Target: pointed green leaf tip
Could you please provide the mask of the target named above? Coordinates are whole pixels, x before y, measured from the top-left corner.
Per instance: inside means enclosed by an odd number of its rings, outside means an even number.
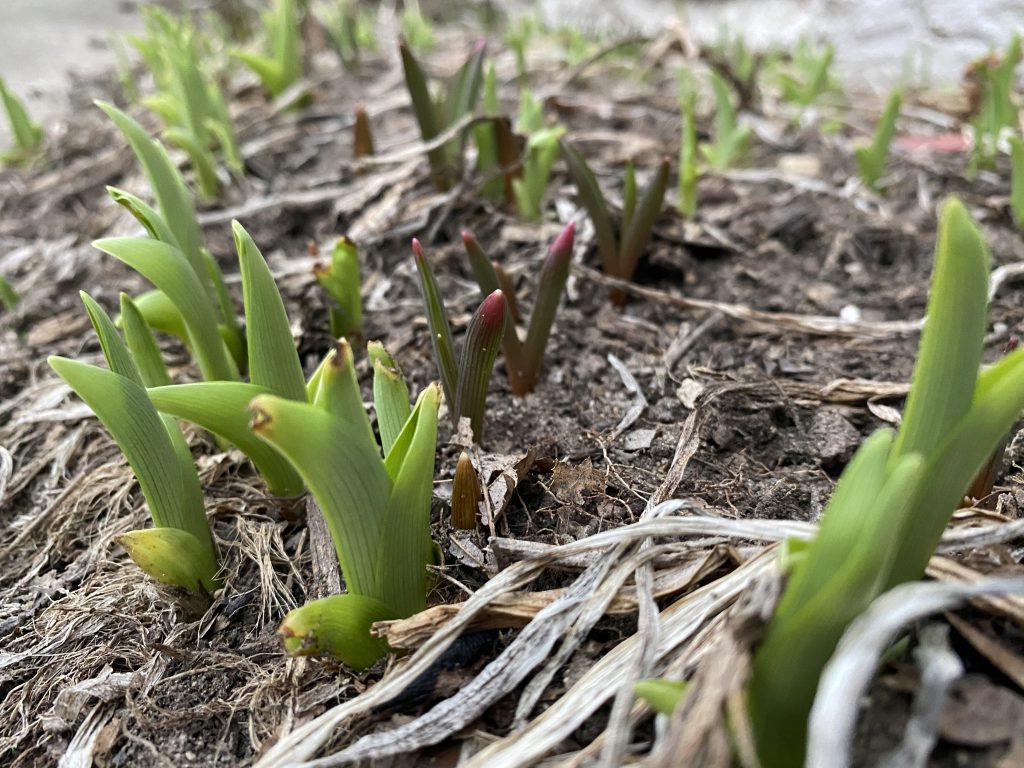
[[[432,343],[446,400],[453,406],[456,400],[458,381],[458,372],[452,331],[440,290],[419,240],[414,238],[412,242],[412,249],[420,280],[420,284],[431,333]]]

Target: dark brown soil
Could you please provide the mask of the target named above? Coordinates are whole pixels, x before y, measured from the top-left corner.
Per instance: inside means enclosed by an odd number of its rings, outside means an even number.
[[[556,166],[542,226],[481,200],[471,171],[451,195],[434,192],[422,154],[356,174],[351,159],[350,119],[357,101],[371,112],[378,150],[384,156],[415,143],[417,131],[392,56],[373,57],[346,74],[326,51],[314,59],[315,105],[297,112],[274,113],[252,88],[240,92],[235,106],[248,172],[203,212],[206,242],[230,275],[235,273],[228,221],[239,217],[278,273],[308,372],[329,347],[325,303],[311,273],[307,244],[351,232],[362,248],[367,337],[384,340],[416,391],[436,376],[409,248],[410,236],[426,246],[460,336],[479,297],[458,234],[465,227],[514,275],[521,306],[531,306],[540,255],[568,215],[582,226],[577,259],[536,392],[519,399],[510,394],[500,360],[492,383],[482,457],[532,453],[533,462],[497,523],[496,534],[544,544],[561,544],[636,520],[672,464],[682,426],[703,392],[701,445],[675,494],[737,518],[816,520],[852,451],[899,399],[912,370],[917,334],[873,331],[875,322],[918,320],[924,313],[936,223],[935,202],[956,193],[979,221],[997,267],[1024,262],[1024,243],[1007,210],[1008,167],[969,177],[966,157],[897,153],[884,198],[847,184],[857,171],[850,144],[871,122],[859,116],[839,134],[824,135],[768,113],[743,170],[701,177],[696,220],[683,221],[668,202],[634,280],[643,290],[619,312],[610,305],[588,226],[561,164]],[[283,733],[379,679],[383,666],[359,676],[327,660],[288,660],[274,634],[282,615],[310,592],[309,537],[300,511],[266,496],[251,467],[235,452],[224,454],[198,432],[192,441],[228,576],[226,588],[200,620],[140,576],[112,536],[147,524],[143,501],[121,456],[102,429],[63,390],[44,362],[51,353],[96,361],[100,353],[76,293],[83,289],[111,310],[120,291],[136,294],[147,287],[138,276],[89,247],[94,237],[134,232],[134,225],[103,193],[107,183],[145,194],[146,186],[120,137],[88,100],[121,98],[110,80],[79,84],[68,126],[49,135],[45,160],[29,171],[0,170],[0,269],[23,297],[15,311],[0,315],[0,444],[13,458],[11,474],[0,471],[0,760],[13,767],[51,765],[85,734],[88,719],[103,723],[91,752],[97,765],[233,766],[250,764]],[[660,155],[677,156],[679,124],[674,82],[681,54],[652,43],[632,73],[615,57],[595,63],[568,86],[559,86],[566,69],[553,58],[539,58],[533,84],[591,161],[611,199],[620,198],[623,162],[635,158],[643,178]],[[915,684],[908,655],[886,667],[865,713],[859,762],[869,766],[898,743]],[[444,421],[437,463],[436,536],[448,558],[430,603],[456,602],[485,582],[489,573],[453,545],[443,500],[459,452]],[[678,296],[771,313],[834,317],[858,312],[863,324],[841,333],[813,333],[782,321],[740,319],[730,311],[684,308]],[[579,668],[637,630],[634,616],[604,619],[541,702],[556,699]],[[1005,283],[992,302],[987,360],[996,359],[1010,337],[1024,332],[1024,297]],[[995,737],[983,746],[941,741],[934,765],[998,765],[1010,744]],[[1013,439],[988,508],[1018,516],[1022,446]],[[958,647],[968,670],[1002,690],[1021,692],[970,646]],[[1021,548],[972,560],[978,572],[1021,572]],[[1019,627],[967,612],[1017,654],[1022,650]],[[478,730],[501,735],[511,726],[511,705],[503,701],[478,722]],[[636,400],[610,356],[635,378],[646,404],[635,422],[616,428]],[[387,715],[354,721],[336,737],[341,743],[390,723]],[[454,36],[430,61],[440,72],[458,60],[465,36]],[[578,750],[603,729],[606,707],[564,747]],[[195,375],[180,347],[165,347],[182,380]],[[922,119],[906,119],[900,131],[917,135],[938,130]],[[811,170],[799,178],[780,169],[796,158]],[[569,583],[556,571],[537,583],[540,589]],[[451,759],[450,743],[419,759]],[[479,530],[474,544],[486,551],[489,531]],[[838,380],[864,380],[861,390]]]

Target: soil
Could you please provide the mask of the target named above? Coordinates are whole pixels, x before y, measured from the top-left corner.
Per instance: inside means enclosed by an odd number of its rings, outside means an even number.
[[[492,535],[538,545],[561,545],[637,521],[676,465],[686,423],[697,423],[699,446],[670,494],[723,519],[816,521],[848,459],[865,436],[895,417],[912,370],[917,341],[913,323],[924,315],[939,200],[957,194],[978,220],[997,268],[1024,263],[1024,244],[1007,208],[1009,165],[969,176],[966,155],[896,150],[882,197],[857,186],[852,144],[868,133],[879,105],[854,96],[838,133],[800,124],[769,98],[752,118],[756,136],[742,169],[700,177],[696,218],[684,221],[667,201],[621,312],[607,300],[613,284],[599,272],[592,231],[561,163],[556,165],[542,223],[530,223],[481,197],[471,168],[451,193],[435,192],[413,118],[394,56],[368,56],[357,71],[347,71],[325,50],[310,61],[316,103],[297,111],[277,111],[241,76],[232,102],[247,171],[201,212],[206,242],[229,276],[236,274],[228,221],[238,217],[254,237],[278,278],[308,373],[329,347],[326,303],[311,273],[310,242],[324,246],[344,232],[360,243],[367,338],[384,340],[415,391],[437,377],[408,243],[414,235],[425,244],[459,337],[480,297],[458,236],[464,227],[513,275],[520,306],[531,307],[540,256],[563,222],[574,217],[580,228],[574,267],[535,393],[512,397],[499,359],[489,396],[486,430],[477,461],[524,470],[493,528],[457,535],[447,525],[446,497],[460,448],[444,418],[437,458],[436,537],[447,557],[429,603],[457,603],[493,578]],[[104,184],[144,193],[146,184],[119,135],[90,100],[124,101],[112,76],[84,81],[76,90],[75,119],[64,133],[47,137],[45,157],[29,170],[0,170],[0,269],[22,298],[0,321],[0,447],[0,565],[0,763],[19,767],[55,764],[62,756],[88,754],[97,765],[250,766],[281,736],[340,702],[351,700],[389,673],[384,664],[360,675],[324,659],[287,659],[274,633],[283,614],[314,592],[308,532],[301,507],[268,496],[244,456],[222,452],[200,431],[189,432],[227,577],[212,606],[197,610],[140,576],[113,537],[148,524],[144,501],[117,447],[45,365],[52,353],[98,363],[100,352],[76,293],[83,289],[111,310],[120,291],[136,294],[148,287],[137,275],[89,246],[95,237],[135,233],[134,223],[105,196]],[[643,181],[661,155],[678,156],[679,119],[674,77],[684,61],[677,39],[663,36],[598,59],[574,75],[553,49],[538,53],[530,81],[591,163],[611,200],[620,199],[624,161],[634,159]],[[885,665],[863,710],[856,765],[874,765],[899,743],[916,687],[912,631],[905,648]],[[636,613],[601,618],[539,701],[551,706],[598,659],[639,630]],[[931,757],[933,765],[1004,765],[1020,741],[1002,731],[975,745],[950,730]],[[1024,302],[1011,273],[993,298],[985,360],[993,361],[1024,327]],[[1022,444],[1012,438],[985,515],[1006,520],[1020,515]],[[419,712],[461,685],[516,637],[512,624],[491,635],[448,682],[420,699]],[[956,641],[972,685],[1019,698],[1021,691],[974,644]],[[1024,549],[1012,542],[960,556],[976,573],[1020,573]],[[356,103],[368,105],[381,162],[360,169],[351,156],[351,124]],[[971,608],[958,614],[1020,656],[1022,634],[1013,621]],[[332,737],[330,750],[409,718],[385,711],[352,719]],[[514,697],[505,696],[475,720],[474,735],[504,736],[513,727]],[[948,132],[946,116],[918,107],[901,122],[900,133],[918,139]],[[452,28],[428,60],[433,71],[452,71],[472,37]],[[457,757],[465,733],[399,759],[398,764],[445,764]],[[560,745],[562,754],[584,749],[609,722],[606,705]],[[167,340],[164,348],[180,381],[196,377],[183,349]],[[537,590],[569,586],[573,573],[552,569],[534,583]],[[654,738],[649,719],[631,735],[640,750]],[[711,583],[736,565],[725,562],[688,588]],[[821,330],[818,317],[851,319],[842,328]],[[370,399],[369,370],[362,364],[359,377]],[[642,395],[643,410],[623,421]]]

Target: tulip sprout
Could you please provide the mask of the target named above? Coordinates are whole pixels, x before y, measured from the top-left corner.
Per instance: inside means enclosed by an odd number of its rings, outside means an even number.
[[[15,144],[13,149],[0,154],[0,163],[15,164],[27,161],[38,149],[42,142],[43,135],[41,127],[32,121],[29,117],[22,101],[12,92],[8,88],[2,78],[0,78],[0,99],[8,120]]]
[[[82,298],[101,345],[109,370],[60,357],[52,357],[47,361],[93,411],[121,449],[134,472],[153,518],[154,528],[125,533],[119,540],[139,567],[157,581],[199,594],[207,594],[218,588],[216,553],[205,513],[199,480],[186,442],[173,418],[160,417],[147,397],[144,376],[110,318],[92,298],[83,293]],[[132,329],[138,329],[133,309],[129,303],[125,309],[133,314]]]
[[[508,279],[500,268],[489,260],[472,234],[464,230],[462,237],[476,279],[485,295],[502,288],[508,300],[509,316],[502,343],[509,383],[512,393],[520,396],[534,390],[538,379],[544,353],[567,279],[572,257],[576,225],[571,221],[552,242],[538,276],[538,292],[525,339],[521,340],[514,324],[518,316],[518,307]]]
[[[414,239],[412,247],[420,280],[421,291],[429,322],[434,353],[446,399],[456,428],[461,417],[470,418],[474,441],[482,439],[487,391],[494,363],[506,328],[508,309],[506,298],[501,290],[496,289],[485,297],[470,321],[460,354],[457,355],[453,336],[446,309],[435,278],[419,241]]]
[[[330,329],[333,338],[360,336],[362,323],[362,308],[360,292],[360,277],[357,247],[346,236],[337,239],[328,263],[314,265],[314,274],[317,280],[329,295],[333,302],[329,310]]]
[[[892,140],[895,134],[896,121],[899,116],[902,99],[902,93],[897,90],[890,95],[883,113],[876,128],[874,137],[870,145],[857,148],[855,153],[860,176],[865,185],[875,191],[884,172]]]
[[[847,625],[882,592],[898,584],[921,577],[950,518],[968,488],[1003,439],[1024,406],[1024,350],[1015,350],[991,367],[979,369],[984,343],[988,289],[988,250],[965,208],[956,200],[948,200],[941,213],[931,293],[912,384],[899,431],[880,430],[861,446],[841,477],[824,514],[817,537],[794,563],[788,584],[754,660],[748,698],[761,762],[767,768],[802,766],[807,720],[820,674]]]
[[[718,170],[725,170],[739,163],[749,147],[751,131],[749,126],[739,124],[736,115],[729,86],[725,80],[716,72],[712,71],[710,77],[716,105],[714,123],[714,140],[700,145],[701,154],[711,167]]]
[[[562,138],[561,147],[571,177],[576,185],[580,201],[587,211],[595,228],[602,266],[606,274],[627,280],[632,278],[661,210],[668,182],[669,163],[666,159],[661,162],[642,196],[638,199],[633,163],[627,164],[624,188],[624,202],[621,226],[617,237],[608,208],[596,178],[581,154],[567,139]],[[620,305],[625,303],[625,295],[617,290],[613,295],[613,301]]]
[[[231,54],[257,75],[266,91],[273,97],[277,97],[302,78],[302,56],[299,23],[299,11],[294,0],[276,0],[276,5],[263,14],[263,26],[266,36],[268,52],[265,54],[241,50],[235,51]]]
[[[475,45],[468,58],[451,79],[441,90],[437,99],[431,94],[426,75],[404,39],[398,42],[407,87],[423,141],[428,143],[475,109],[483,76],[483,63],[486,47],[484,41],[480,41]],[[442,146],[432,149],[428,154],[434,184],[440,190],[446,190],[452,186],[462,146],[462,138],[455,138]]]

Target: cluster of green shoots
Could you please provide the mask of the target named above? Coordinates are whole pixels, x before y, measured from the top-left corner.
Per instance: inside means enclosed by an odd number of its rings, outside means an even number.
[[[216,57],[213,42],[185,15],[175,16],[156,6],[146,6],[143,11],[147,35],[128,37],[129,41],[139,52],[152,74],[156,93],[143,99],[143,103],[159,115],[165,124],[164,139],[184,151],[189,157],[201,194],[208,199],[216,197],[220,189],[215,151],[219,151],[225,165],[234,173],[242,173],[243,167],[235,133],[217,73],[210,64]]]
[[[1016,84],[1016,70],[1022,58],[1022,40],[1020,35],[1014,35],[1007,50],[1002,54],[992,53],[974,62],[969,71],[969,78],[975,91],[971,98],[973,142],[971,162],[973,169],[992,167],[1004,135],[1018,131],[1018,109],[1014,95]]]
[[[810,544],[791,542],[788,547],[789,582],[755,657],[749,692],[749,704],[762,766],[774,768],[802,766],[807,720],[820,674],[847,625],[884,591],[903,582],[920,578],[954,510],[960,505],[974,478],[985,468],[1024,406],[1024,350],[1012,351],[992,366],[981,367],[987,315],[989,259],[985,243],[964,207],[953,198],[945,203],[940,220],[931,293],[911,388],[899,431],[881,430],[865,441],[845,470],[826,509],[816,538]]]
[[[571,264],[576,225],[570,222],[555,239],[549,249],[538,275],[538,290],[525,338],[521,339],[515,326],[520,316],[511,281],[502,269],[490,261],[472,234],[464,230],[462,237],[475,278],[485,297],[470,321],[461,351],[457,354],[448,314],[435,277],[420,243],[414,239],[413,250],[432,339],[435,358],[454,424],[464,417],[469,419],[475,442],[482,439],[488,386],[493,366],[499,350],[503,351],[510,390],[518,396],[533,391],[537,383],[544,353]]]
[[[831,68],[835,53],[834,46],[830,43],[816,49],[807,39],[803,39],[796,45],[790,62],[778,66],[777,77],[781,97],[783,101],[797,108],[801,113],[813,107],[826,96],[841,93],[841,87]]]
[[[555,161],[559,154],[559,141],[566,132],[564,126],[546,124],[542,105],[527,88],[521,88],[518,113],[514,127],[509,119],[501,114],[497,91],[495,67],[491,64],[486,70],[484,80],[484,113],[491,121],[475,127],[474,135],[478,151],[477,168],[485,180],[481,188],[482,193],[490,199],[515,206],[522,217],[536,221],[542,220],[543,199]]]
[[[265,91],[272,97],[278,98],[303,77],[299,10],[294,0],[275,0],[274,6],[265,12],[262,17],[264,43],[262,52],[235,49],[231,54],[258,76]]]
[[[3,106],[14,142],[14,146],[10,149],[0,153],[0,163],[9,164],[19,164],[29,162],[38,151],[41,145],[43,137],[42,128],[30,119],[22,101],[12,92],[8,88],[2,78],[0,78],[0,100]]]
[[[342,64],[347,69],[357,68],[364,52],[371,52],[377,50],[377,41],[371,11],[355,0],[328,0],[314,7],[314,14],[327,33]]]
[[[212,259],[198,243],[198,230],[184,183],[162,147],[128,117],[109,105],[101,105],[127,136],[152,184],[158,208],[117,189],[111,193],[146,227],[149,237],[107,238],[94,246],[133,267],[156,287],[137,301],[121,295],[120,335],[114,321],[87,294],[82,297],[106,358],[106,369],[55,356],[50,364],[93,410],[119,446],[136,475],[153,519],[153,527],[125,534],[119,540],[136,564],[157,581],[204,597],[219,588],[218,561],[191,452],[176,420],[185,419],[214,434],[223,445],[234,445],[251,460],[273,495],[293,498],[308,488],[319,504],[334,543],[348,592],[303,605],[287,615],[280,630],[290,653],[327,652],[355,667],[368,667],[386,652],[386,646],[368,633],[372,621],[404,617],[425,607],[427,564],[434,559],[429,523],[440,389],[430,384],[414,404],[394,361],[378,341],[369,344],[379,442],[365,411],[349,343],[342,337],[308,381],[304,379],[284,304],[267,264],[252,238],[237,221],[232,224],[242,286],[245,331],[243,335]],[[152,331],[173,332],[193,352],[204,381],[173,385]],[[342,239],[337,250],[355,260],[355,248]],[[342,266],[343,280],[355,281],[358,300],[358,274]]]

